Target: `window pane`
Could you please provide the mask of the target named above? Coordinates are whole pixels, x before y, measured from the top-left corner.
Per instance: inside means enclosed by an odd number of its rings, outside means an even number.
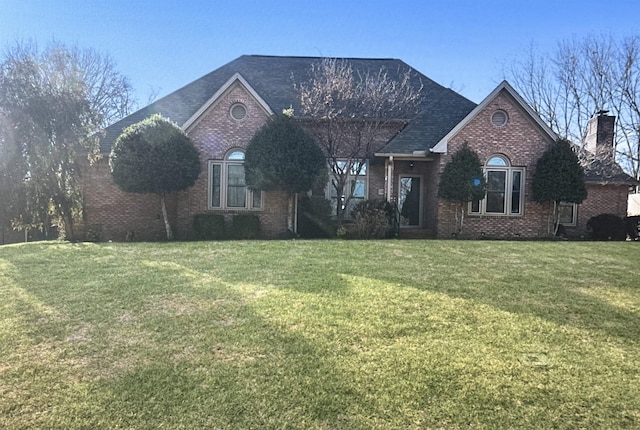
[[[566,225],[574,225],[574,213],[575,205],[570,203],[560,203],[559,208],[559,223]]]
[[[240,151],[234,151],[227,156],[227,160],[243,160],[245,159],[245,155],[244,152]]]
[[[367,165],[366,161],[362,161],[362,165],[358,165],[361,163],[358,161],[354,161],[352,166],[351,169],[351,174],[354,175],[358,175],[363,176],[367,174]],[[358,171],[359,168],[359,173]]]
[[[334,166],[331,169],[341,174],[344,174],[347,166],[347,163],[344,161],[336,161]]]
[[[228,165],[227,184],[227,206],[237,208],[246,207],[246,191],[244,169],[244,165]]]
[[[358,179],[354,181],[354,180],[351,181],[351,185],[353,192],[352,191],[352,196],[358,198],[365,198],[366,185],[366,181],[362,178],[358,178]]]
[[[221,164],[213,164],[211,172],[211,207],[221,207],[221,198],[220,194],[221,190]]]
[[[252,191],[252,208],[257,209],[255,208],[260,208],[262,205],[262,201],[261,199],[262,195],[261,191]]]
[[[471,202],[471,210],[469,210],[473,213],[479,213],[480,211],[480,200],[475,200]]]
[[[487,165],[488,166],[508,166],[508,165],[507,161],[503,158],[498,156],[495,156],[488,160]]]
[[[489,171],[487,174],[487,178],[486,213],[505,213],[506,171]]]
[[[522,172],[518,171],[514,171],[512,174],[512,184],[511,207],[511,214],[519,214],[521,210],[520,208],[521,198],[521,192]]]

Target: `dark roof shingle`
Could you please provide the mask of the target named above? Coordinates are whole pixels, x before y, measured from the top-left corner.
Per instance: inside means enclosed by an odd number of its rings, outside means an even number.
[[[107,127],[100,146],[103,153],[109,152],[113,144],[124,128],[142,120],[154,113],[159,113],[181,126],[196,113],[235,73],[239,73],[265,101],[274,113],[293,106],[295,112],[301,112],[298,94],[293,84],[309,81],[312,64],[320,62],[322,57],[292,57],[245,55],[232,61]],[[421,111],[404,130],[383,148],[382,152],[407,153],[431,148],[469,112],[474,108],[475,104],[449,89],[443,87],[398,59],[370,59],[346,58],[354,70],[362,72],[377,72],[383,68],[392,78],[398,77],[408,69],[414,72],[412,79],[415,86],[422,85],[423,102],[420,107]]]

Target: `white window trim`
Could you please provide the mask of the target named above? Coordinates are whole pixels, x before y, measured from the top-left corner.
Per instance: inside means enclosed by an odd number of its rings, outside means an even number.
[[[479,211],[473,211],[473,202],[469,202],[467,214],[477,216],[520,217],[524,215],[524,205],[526,181],[526,167],[513,167],[506,156],[498,154],[494,154],[487,159],[490,160],[496,156],[502,159],[508,164],[505,166],[484,165],[483,172],[486,180],[490,171],[502,171],[506,172],[504,212],[486,212],[486,206],[487,202],[486,193],[484,198],[479,201]],[[513,172],[520,172],[521,176],[519,210],[516,214],[511,212],[512,203],[513,183]]]
[[[259,211],[263,210],[264,204],[264,193],[260,192],[260,207],[253,207],[254,197],[254,191],[246,186],[245,207],[236,207],[228,206],[227,198],[228,182],[228,167],[234,165],[244,165],[244,162],[240,160],[228,160],[227,157],[231,153],[242,150],[236,149],[228,152],[224,160],[209,160],[208,165],[208,209],[215,211]],[[213,206],[213,170],[216,165],[221,166],[220,171],[220,206]]]

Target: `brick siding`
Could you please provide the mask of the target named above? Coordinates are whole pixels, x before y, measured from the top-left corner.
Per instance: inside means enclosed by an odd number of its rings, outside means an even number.
[[[448,153],[439,159],[438,166],[440,174],[453,154],[466,142],[478,153],[481,163],[485,163],[492,155],[501,154],[509,159],[513,167],[525,167],[524,200],[523,214],[518,216],[496,215],[465,215],[463,236],[472,238],[483,237],[510,238],[525,237],[541,237],[546,235],[548,207],[534,202],[531,198],[531,183],[536,161],[547,148],[550,141],[540,128],[508,93],[504,89],[448,143]],[[455,231],[455,205],[439,199],[437,206],[437,236],[443,238],[450,237]],[[508,123],[502,127],[496,127],[491,122],[491,116],[498,108],[508,113]]]
[[[608,185],[589,183],[587,186],[588,197],[582,204],[578,205],[577,214],[577,227],[567,227],[567,236],[588,237],[588,233],[586,225],[589,219],[595,216],[606,213],[616,215],[622,218],[627,217],[627,206],[629,191],[628,185],[606,184]]]
[[[86,239],[88,230],[100,231],[100,240],[124,241],[128,238],[137,240],[150,241],[166,239],[166,235],[159,196],[152,194],[137,194],[122,192],[113,181],[108,163],[108,156],[103,156],[101,160],[92,166],[85,166],[87,174],[83,174],[83,191],[85,211],[84,220],[78,225],[79,239]],[[176,201],[175,196],[168,196],[166,202],[170,221],[175,230],[176,212]]]
[[[502,238],[543,237],[547,235],[548,205],[535,203],[531,198],[531,183],[535,164],[550,142],[549,138],[506,91],[502,92],[448,142],[448,153],[443,155],[434,154],[432,159],[414,162],[398,160],[394,162],[393,194],[397,193],[399,175],[403,174],[420,175],[423,179],[423,227],[432,230],[439,238],[449,238],[455,230],[455,206],[437,198],[439,176],[452,155],[466,142],[477,152],[482,163],[495,153],[509,157],[512,167],[525,167],[524,198],[523,214],[518,216],[466,215],[463,236],[471,238],[490,237]],[[186,131],[200,152],[202,172],[194,186],[168,198],[168,210],[176,238],[183,239],[190,237],[193,216],[203,213],[221,213],[229,220],[234,214],[253,213],[259,215],[263,237],[276,237],[286,231],[287,207],[287,196],[280,192],[264,193],[262,210],[214,210],[208,208],[209,179],[208,168],[210,160],[222,161],[229,150],[235,148],[244,149],[257,130],[268,120],[269,114],[240,83],[235,83]],[[93,166],[85,166],[84,183],[85,217],[78,230],[99,229],[102,240],[124,241],[132,232],[137,240],[162,240],[166,236],[158,196],[125,193],[119,190],[112,181],[107,156],[105,157]],[[584,236],[588,219],[601,213],[613,213],[620,216],[626,216],[627,187],[589,184],[588,198],[578,209],[578,226],[571,229],[571,234]],[[382,198],[386,192],[386,170],[383,161],[370,164],[368,175],[368,198]],[[400,124],[389,124],[377,138],[374,146],[377,150],[400,130]],[[508,113],[509,121],[504,127],[495,127],[491,122],[491,116],[498,108]],[[230,115],[230,107],[236,103],[242,103],[247,109],[247,117],[240,121],[234,120]],[[309,132],[317,133],[317,123],[303,123]]]
[[[244,149],[257,130],[264,125],[269,116],[262,106],[238,82],[229,88],[201,117],[187,132],[200,152],[201,174],[194,186],[168,198],[168,211],[176,239],[185,239],[190,237],[193,219],[196,214],[207,213],[221,213],[230,221],[233,214],[254,213],[260,217],[262,234],[267,237],[274,237],[286,230],[287,196],[281,192],[265,193],[262,210],[212,210],[208,208],[209,177],[208,166],[210,160],[223,160],[227,152],[234,147]],[[92,167],[84,166],[88,174],[84,174],[85,212],[86,216],[81,226],[86,230],[98,228],[101,232],[101,240],[125,240],[132,231],[136,240],[161,240],[166,237],[159,199],[154,195],[124,193],[117,188],[111,177],[106,154],[101,161]],[[229,114],[231,106],[236,103],[243,103],[247,109],[247,116],[241,121],[234,120]]]

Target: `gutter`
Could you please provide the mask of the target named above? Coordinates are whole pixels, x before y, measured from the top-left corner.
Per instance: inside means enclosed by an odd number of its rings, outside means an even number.
[[[379,157],[388,158],[392,158],[396,160],[415,160],[430,161],[434,159],[428,155],[431,151],[422,150],[424,151],[414,151],[411,153],[374,153],[374,156]]]

